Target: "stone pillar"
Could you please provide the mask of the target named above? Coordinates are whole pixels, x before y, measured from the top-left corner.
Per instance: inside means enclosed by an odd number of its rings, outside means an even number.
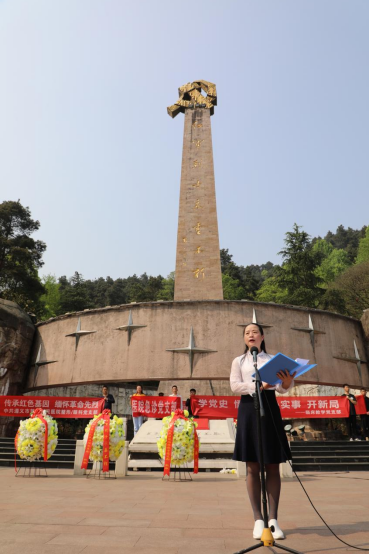
[[[76,443],[75,457],[74,464],[74,475],[83,475],[87,474],[85,469],[81,469],[84,453],[85,448],[84,447],[84,441],[82,440],[77,440]]]
[[[185,114],[182,166],[176,260],[174,300],[188,300],[223,299],[217,215],[210,116],[210,108],[187,108]]]

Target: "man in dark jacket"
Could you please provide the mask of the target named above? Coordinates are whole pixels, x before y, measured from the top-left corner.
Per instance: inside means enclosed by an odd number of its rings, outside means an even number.
[[[103,386],[102,390],[103,398],[105,402],[104,403],[103,409],[109,409],[112,413],[112,404],[116,403],[115,402],[115,400],[112,394],[109,394],[107,386]]]
[[[360,416],[361,420],[362,434],[363,441],[364,439],[365,441],[366,437],[369,437],[369,399],[366,395],[366,391],[363,387],[360,392],[363,397],[364,395],[364,399],[366,408],[366,414],[361,414]]]
[[[343,385],[344,390],[344,394],[340,396],[346,396],[349,403],[349,416],[346,420],[348,434],[350,438],[350,442],[355,440],[358,441],[360,440],[357,435],[356,422],[356,413],[355,406],[357,402],[355,396],[350,393],[350,389],[348,383]]]

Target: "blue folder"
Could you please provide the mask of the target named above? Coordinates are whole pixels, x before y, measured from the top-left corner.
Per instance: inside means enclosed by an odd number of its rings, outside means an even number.
[[[261,380],[271,385],[281,384],[281,380],[275,375],[282,370],[287,370],[291,373],[296,372],[295,378],[299,377],[317,365],[318,364],[309,364],[309,360],[300,359],[298,358],[295,360],[281,353],[278,353],[259,369],[260,376]],[[251,376],[255,378],[255,373]]]

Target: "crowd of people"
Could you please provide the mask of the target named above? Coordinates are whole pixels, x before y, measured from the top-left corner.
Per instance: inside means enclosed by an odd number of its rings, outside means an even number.
[[[189,417],[198,417],[193,415],[191,408],[191,396],[196,395],[196,389],[192,388],[190,390],[190,397],[183,403],[182,398],[178,393],[178,389],[177,385],[172,385],[172,393],[168,396],[180,398],[180,404],[181,408],[185,408],[189,413]],[[102,395],[104,402],[103,409],[108,409],[112,412],[112,406],[115,402],[113,395],[109,393],[108,387],[105,384],[102,388]],[[132,412],[132,416],[134,428],[134,434],[135,436],[142,425],[144,420],[144,416],[137,412]],[[139,396],[146,396],[141,385],[137,385],[135,393],[131,395],[131,398]],[[164,392],[159,392],[157,396],[164,396]]]

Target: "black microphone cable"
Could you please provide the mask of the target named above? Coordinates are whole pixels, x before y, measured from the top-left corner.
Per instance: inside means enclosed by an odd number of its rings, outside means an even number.
[[[311,505],[314,510],[323,523],[332,534],[335,538],[345,545],[358,550],[365,551],[369,551],[369,548],[364,548],[352,545],[348,543],[339,537],[328,524],[321,515],[317,509],[314,505],[310,497],[300,479],[293,467],[291,460],[288,459],[289,455],[288,456],[286,452],[282,443],[276,423],[274,419],[272,411],[268,401],[267,394],[263,395],[263,396],[267,403],[269,409],[269,413],[271,417],[274,427],[276,433],[281,447],[291,468],[303,490]]]

